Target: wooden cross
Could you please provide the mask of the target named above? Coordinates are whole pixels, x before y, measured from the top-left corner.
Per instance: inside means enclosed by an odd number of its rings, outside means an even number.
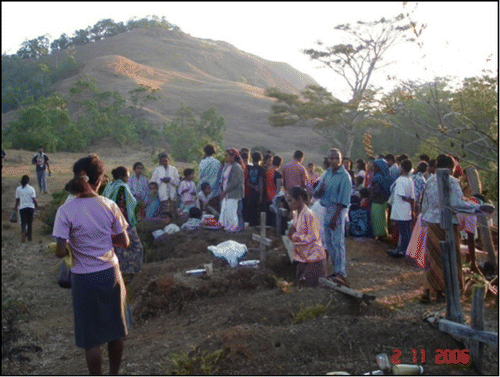
[[[271,246],[272,241],[268,238],[266,238],[266,214],[265,212],[261,212],[260,233],[260,235],[256,234],[252,234],[252,239],[259,242],[260,244],[260,266],[261,264],[265,268],[266,252],[265,247],[267,246]]]
[[[282,226],[283,219],[288,219],[288,212],[286,209],[282,208],[278,208],[278,209],[276,213],[277,224],[276,227],[277,234],[281,234]]]
[[[438,321],[438,326],[440,330],[463,339],[469,343],[472,365],[476,372],[480,373],[482,368],[482,364],[483,342],[498,347],[498,333],[488,331],[484,331],[484,290],[481,288],[477,288],[474,293],[472,312],[472,320],[471,327],[463,324],[464,320],[460,303],[460,296],[458,288],[457,265],[453,233],[453,228],[450,202],[449,169],[438,169],[437,173],[439,193],[439,201],[441,213],[441,220],[440,227],[446,231],[446,241],[440,241],[440,245],[445,283],[446,307],[446,319],[442,319]]]
[[[455,252],[455,246],[450,199],[449,169],[437,169],[437,170],[437,175],[439,195],[439,203],[441,215],[440,224],[441,228],[445,231],[445,241],[439,241],[442,261],[442,266],[445,282],[446,312],[446,319],[459,323],[463,323],[464,319],[460,302],[460,296],[458,280],[457,261],[457,256]]]
[[[468,349],[473,369],[478,373],[482,373],[482,361],[484,344],[498,347],[498,333],[490,331],[484,331],[484,288],[477,288],[474,293],[471,316],[472,318],[470,327],[466,325],[458,323],[445,319],[437,320],[438,329],[452,335],[465,343]],[[433,318],[428,318],[428,322],[433,322]]]
[[[375,300],[376,296],[372,295],[365,294],[361,292],[340,285],[324,278],[319,278],[319,282],[324,285],[330,288],[332,288],[340,292],[356,298],[360,300],[360,301],[364,301],[366,304],[370,304],[370,301]]]
[[[477,222],[479,229],[479,236],[481,240],[483,247],[488,254],[488,261],[495,267],[495,271],[498,273],[497,259],[495,255],[491,234],[490,229],[487,223],[486,214],[479,214],[477,217]],[[480,185],[480,180],[477,171],[474,167],[469,167],[465,169],[465,171],[470,189],[471,189],[472,195],[481,194]]]

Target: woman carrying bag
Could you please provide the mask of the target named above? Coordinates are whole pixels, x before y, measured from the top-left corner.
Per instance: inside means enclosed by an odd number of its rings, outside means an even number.
[[[126,229],[128,224],[116,203],[97,194],[104,176],[104,164],[96,154],[78,160],[72,168],[75,176],[66,187],[76,197],[59,208],[56,214],[53,233],[57,243],[57,256],[63,258],[69,253],[65,245],[69,244],[73,253],[75,265],[71,270],[71,285],[76,345],[86,350],[87,367],[90,374],[102,374],[102,356],[100,345],[108,342],[110,374],[118,374],[123,352],[123,339],[127,334],[125,314],[126,292],[117,256],[114,251],[114,246],[127,247],[130,242]]]

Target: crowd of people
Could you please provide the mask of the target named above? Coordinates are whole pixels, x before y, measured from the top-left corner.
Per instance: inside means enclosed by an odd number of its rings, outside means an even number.
[[[127,332],[125,285],[140,270],[143,260],[143,248],[136,229],[138,221],[160,221],[165,227],[161,232],[162,237],[178,231],[200,229],[204,220],[229,232],[238,232],[249,226],[260,225],[260,213],[265,211],[268,225],[289,238],[294,245],[293,258],[297,262],[296,281],[299,287],[318,287],[320,278],[325,278],[348,288],[345,237],[364,237],[392,243],[396,248],[387,251],[390,257],[410,256],[421,267],[427,269],[427,281],[422,300],[429,301],[432,290],[438,300],[443,298],[444,280],[438,241],[445,239],[444,231],[439,227],[440,217],[436,169],[445,168],[450,171],[451,207],[460,213],[453,216],[459,285],[463,287],[459,230],[464,230],[469,235],[475,231],[475,214],[481,211],[491,213],[494,208],[484,204],[485,198],[477,194],[472,200],[464,197],[462,189],[467,181],[456,157],[442,154],[434,160],[423,154],[415,167],[407,155],[379,155],[366,161],[359,159],[354,162],[335,148],[329,150],[323,162],[323,173],[318,175],[312,162],[304,166],[304,152],[296,150],[291,161],[284,164],[282,158],[268,151],[264,156],[258,151],[232,148],[226,149],[223,163],[215,158],[216,149],[212,144],[204,147],[205,156],[198,165],[198,182],[194,169],[184,169],[182,178],[166,153],[161,153],[150,179],[144,175],[144,163],[136,162],[132,168],[133,174],[124,166],[113,168],[111,181],[106,182],[103,161],[95,154],[76,161],[73,169],[74,177],[64,188],[71,194],[56,213],[53,234],[57,242],[57,256],[61,258],[72,252],[74,259],[71,281],[77,346],[85,348],[89,373],[100,373],[102,361],[100,345],[108,342],[110,372],[118,372],[123,346],[123,338]],[[35,189],[29,185],[29,177],[24,175],[16,192],[16,207],[21,213],[22,242],[32,239],[31,223],[37,203]],[[33,160],[39,170],[50,169],[42,148]],[[477,270],[472,244],[469,260],[473,269]],[[38,177],[41,192],[47,191],[41,172]],[[180,228],[173,220],[187,219]],[[327,276],[328,261],[332,266],[332,274]],[[99,311],[84,310],[93,307]]]

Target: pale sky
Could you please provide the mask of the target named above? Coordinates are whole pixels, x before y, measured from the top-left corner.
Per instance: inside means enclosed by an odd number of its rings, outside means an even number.
[[[241,50],[272,61],[286,62],[300,71],[309,75],[339,99],[349,100],[349,92],[343,80],[332,71],[309,59],[301,50],[314,47],[319,39],[330,45],[346,42],[344,33],[333,30],[333,26],[342,23],[354,23],[359,20],[370,21],[393,16],[402,12],[402,2],[10,2],[2,1],[2,53],[13,54],[19,49],[22,42],[46,34],[51,42],[64,33],[71,37],[75,30],[92,26],[100,20],[110,18],[117,22],[126,21],[134,17],[140,18],[150,15],[165,16],[168,21],[194,37],[226,41]],[[395,75],[400,79],[431,80],[436,76],[461,78],[482,75],[482,69],[490,69],[490,75],[496,75],[498,67],[498,2],[475,2],[420,2],[414,19],[428,25],[423,35],[424,49],[398,47],[393,50],[389,60],[396,62],[373,77],[373,85],[389,88],[391,84],[386,79],[388,73]]]

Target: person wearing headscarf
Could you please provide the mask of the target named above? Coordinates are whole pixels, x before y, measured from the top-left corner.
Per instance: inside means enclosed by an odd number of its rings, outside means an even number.
[[[391,177],[387,163],[384,159],[376,159],[373,163],[373,172],[374,172],[371,184],[369,188],[371,205],[371,219],[373,236],[376,238],[383,237],[387,237],[387,210],[388,206],[387,201],[390,196],[390,188],[393,182],[393,178]]]

